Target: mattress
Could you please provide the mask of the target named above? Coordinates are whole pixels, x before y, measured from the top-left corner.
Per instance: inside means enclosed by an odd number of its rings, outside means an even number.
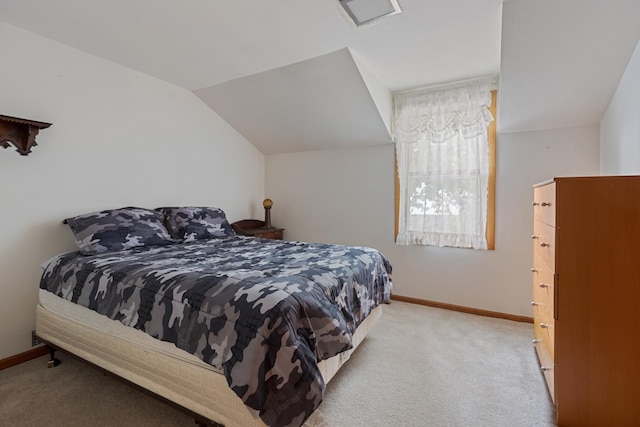
[[[58,297],[42,288],[39,294],[39,303],[36,310],[36,333],[45,341],[79,357],[169,400],[206,419],[230,427],[235,426],[242,427],[265,426],[254,410],[249,409],[235,393],[229,389],[226,379],[220,372],[193,355],[176,347],[172,344],[158,340],[139,330],[129,327],[91,310]],[[319,363],[323,378],[327,383],[348,359],[381,315],[383,306],[378,306],[360,325],[353,336],[353,348]],[[322,417],[320,406],[306,422],[306,426],[328,425]]]

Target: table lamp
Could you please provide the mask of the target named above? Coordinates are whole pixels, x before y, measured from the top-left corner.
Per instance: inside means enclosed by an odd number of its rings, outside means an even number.
[[[270,212],[273,205],[273,204],[272,200],[267,198],[263,202],[263,206],[265,210],[265,223],[263,227],[262,228],[266,229],[270,229],[274,228],[271,224],[271,216]]]

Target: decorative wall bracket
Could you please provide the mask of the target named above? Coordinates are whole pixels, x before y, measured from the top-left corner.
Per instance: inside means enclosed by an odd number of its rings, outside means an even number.
[[[0,115],[0,146],[7,148],[11,145],[15,146],[18,152],[22,155],[27,156],[31,151],[31,147],[38,145],[35,140],[38,134],[40,129],[48,128],[52,124],[42,122]]]

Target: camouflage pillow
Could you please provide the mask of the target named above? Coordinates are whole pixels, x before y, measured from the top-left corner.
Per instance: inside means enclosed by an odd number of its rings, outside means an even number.
[[[162,214],[156,211],[142,208],[128,207],[117,209],[88,213],[65,220],[74,234],[75,241],[83,255],[92,255],[109,251],[123,250],[143,246],[166,245],[175,243],[164,225]]]
[[[195,207],[165,207],[157,209],[164,213],[167,227],[175,238],[180,240],[185,243],[203,239],[210,239],[216,237],[235,235],[235,232],[227,220],[225,214],[222,210],[217,208]]]

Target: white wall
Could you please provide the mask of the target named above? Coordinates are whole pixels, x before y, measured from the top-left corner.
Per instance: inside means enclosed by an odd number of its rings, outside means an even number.
[[[394,149],[392,145],[355,149],[320,151],[266,156],[266,196],[273,199],[272,224],[286,228],[286,239],[372,246],[378,248],[390,258],[393,266],[394,294],[530,317],[532,244],[529,237],[532,233],[532,185],[555,176],[582,175],[597,175],[599,168],[599,128],[596,126],[498,135],[497,148],[496,233],[496,251],[476,251],[461,249],[394,245]]]
[[[640,174],[640,42],[639,42],[629,62],[612,100],[601,122],[601,151],[600,170],[603,175],[627,175]]]
[[[12,148],[0,152],[0,359],[28,350],[31,346],[30,333],[35,325],[35,309],[42,262],[57,253],[75,249],[71,233],[61,222],[63,218],[94,210],[132,205],[153,208],[163,205],[197,205],[216,206],[224,209],[231,221],[260,215],[264,192],[264,156],[189,91],[59,44],[0,22],[0,57],[4,58],[0,72],[0,114],[50,122],[53,126],[40,132],[37,146],[28,157],[21,156]]]

